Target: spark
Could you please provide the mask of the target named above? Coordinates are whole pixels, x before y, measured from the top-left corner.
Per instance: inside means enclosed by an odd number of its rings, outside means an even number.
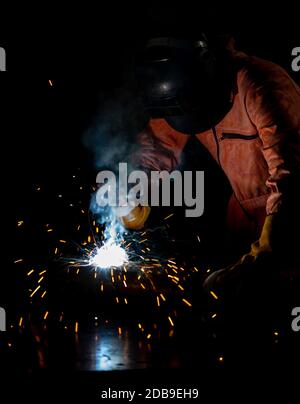
[[[124,265],[124,264],[128,262],[128,256],[124,248],[119,245],[112,239],[110,239],[102,246],[95,249],[91,256],[88,264],[96,268],[101,268],[120,267]]]
[[[186,299],[182,299],[182,300],[187,306],[192,307],[192,304],[188,301]]]
[[[166,299],[162,293],[160,295],[163,301],[166,301]]]
[[[23,259],[19,259],[14,261],[15,265],[17,263],[23,262]]]
[[[30,276],[34,271],[34,269],[31,269],[27,274],[27,276]]]
[[[44,316],[43,319],[46,320],[49,314],[49,313],[50,312],[46,311]]]
[[[20,317],[19,323],[19,327],[21,327],[23,322],[23,317]]]
[[[172,327],[174,327],[174,324],[170,316],[169,315],[168,319]]]
[[[210,291],[210,293],[214,298],[214,299],[218,300],[218,296],[212,291]]]
[[[36,292],[40,289],[41,286],[40,285],[31,293],[30,298],[32,298]]]
[[[78,332],[78,327],[79,329],[78,325],[78,322],[75,322],[75,332],[77,335]]]
[[[169,215],[164,218],[164,220],[167,220],[174,215],[173,213]]]
[[[52,86],[53,88],[53,84],[52,80],[48,80],[48,82],[51,88]]]

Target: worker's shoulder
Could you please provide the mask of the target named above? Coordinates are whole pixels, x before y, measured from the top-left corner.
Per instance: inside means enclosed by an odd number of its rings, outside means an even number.
[[[240,90],[244,89],[265,87],[269,85],[280,85],[291,79],[286,71],[282,67],[275,63],[255,56],[249,56],[244,54],[240,54],[235,58],[237,65],[237,83]]]

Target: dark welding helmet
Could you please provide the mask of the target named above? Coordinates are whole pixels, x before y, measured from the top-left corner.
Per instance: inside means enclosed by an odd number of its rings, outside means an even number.
[[[145,106],[151,118],[164,118],[174,129],[187,134],[199,133],[208,129],[219,123],[232,106],[231,99],[232,84],[225,69],[219,66],[217,58],[209,48],[207,38],[203,34],[199,40],[170,38],[156,38],[149,40],[145,47],[138,56],[136,66],[136,75],[138,87],[144,100]]]

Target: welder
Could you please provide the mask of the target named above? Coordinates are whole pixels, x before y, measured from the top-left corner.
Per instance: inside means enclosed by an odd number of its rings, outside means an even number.
[[[228,206],[228,227],[237,234],[247,234],[247,252],[234,264],[212,273],[204,283],[207,289],[221,289],[254,268],[260,258],[287,260],[297,259],[299,238],[292,234],[299,220],[300,166],[300,89],[284,69],[274,63],[237,51],[231,37],[220,52],[205,34],[200,34],[197,39],[157,38],[149,40],[140,55],[135,74],[151,119],[138,137],[139,148],[133,157],[134,164],[144,170],[173,170],[179,165],[182,152],[190,137],[194,135],[210,153],[223,170],[231,185],[232,193]],[[150,212],[150,207],[136,206],[122,221],[125,226],[132,229],[142,229]]]

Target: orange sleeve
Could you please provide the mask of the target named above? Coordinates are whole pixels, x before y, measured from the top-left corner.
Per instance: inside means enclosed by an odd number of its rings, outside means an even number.
[[[300,89],[282,68],[270,62],[260,61],[260,63],[251,66],[249,71],[246,74],[247,78],[245,81],[245,101],[247,111],[251,120],[257,128],[262,144],[262,152],[268,165],[269,175],[266,184],[270,192],[266,208],[268,215],[277,212],[282,204],[285,193],[292,193],[294,188],[299,186],[293,182],[293,178],[299,178],[300,172]]]
[[[182,151],[188,139],[188,136],[175,131],[162,119],[150,120],[148,125],[138,136],[138,143],[137,148],[133,154],[132,161],[134,166],[147,171],[152,170],[160,171],[165,170],[170,172],[176,168],[180,163]]]

